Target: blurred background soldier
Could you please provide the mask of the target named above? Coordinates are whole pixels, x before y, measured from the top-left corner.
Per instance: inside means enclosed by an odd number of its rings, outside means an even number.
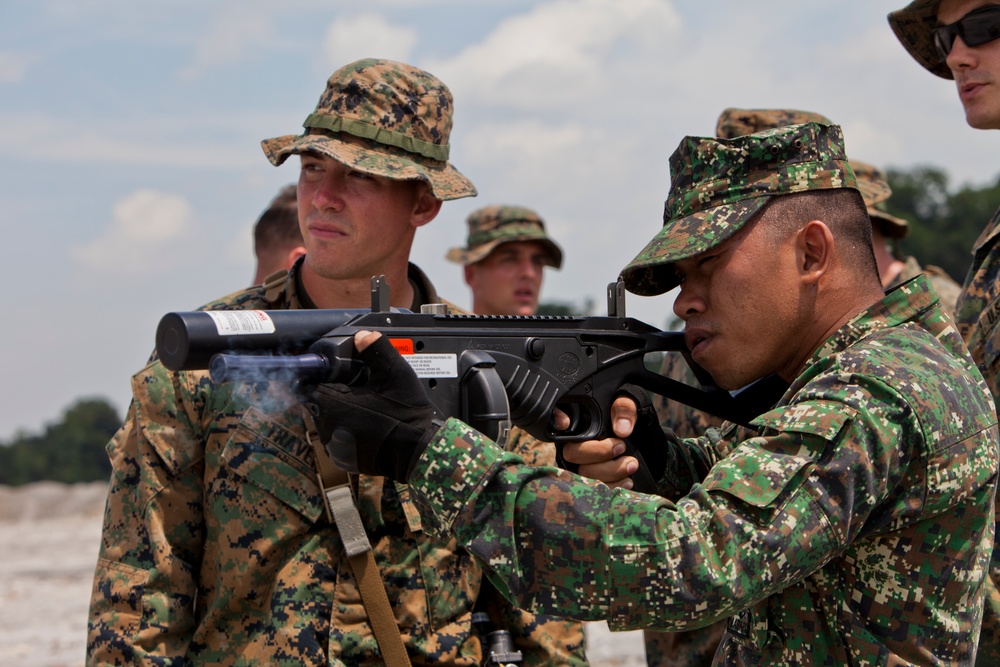
[[[961,288],[942,268],[932,265],[922,266],[914,256],[903,256],[899,249],[899,242],[909,234],[910,229],[908,221],[888,213],[882,208],[891,195],[892,191],[882,170],[870,164],[855,160],[850,160],[858,180],[859,186],[873,224],[873,247],[883,287],[888,290],[922,273],[926,274],[933,287],[939,294],[943,311],[953,314]]]
[[[281,189],[255,223],[253,230],[256,267],[252,285],[262,284],[267,277],[281,270],[288,270],[306,251],[299,225],[296,192],[296,185],[290,184]]]
[[[533,210],[520,206],[497,205],[482,208],[472,212],[467,218],[468,234],[466,248],[451,248],[445,256],[449,260],[464,265],[464,278],[472,292],[472,312],[481,315],[533,315],[537,312],[545,265],[560,269],[562,262],[562,249],[547,236],[542,218]]]

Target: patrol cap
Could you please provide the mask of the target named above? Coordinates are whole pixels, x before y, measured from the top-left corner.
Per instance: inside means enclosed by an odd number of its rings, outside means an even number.
[[[340,68],[331,75],[315,109],[304,121],[305,132],[300,135],[286,135],[261,141],[262,147],[270,162],[276,166],[282,164],[289,155],[310,152],[322,154],[361,172],[398,180],[420,180],[429,184],[434,197],[443,201],[477,195],[476,189],[470,181],[449,163],[449,139],[452,126],[453,97],[446,85],[427,72],[400,62],[376,59],[363,59]]]
[[[902,9],[888,13],[888,21],[894,33],[911,56],[926,69],[937,76],[948,79],[954,79],[951,70],[938,54],[933,41],[932,30],[938,25],[937,12],[941,0],[915,0]]]
[[[833,124],[831,120],[817,113],[794,109],[746,109],[730,107],[723,110],[717,121],[716,134],[718,138],[729,139],[749,134],[757,133],[770,128],[813,122],[829,125]]]
[[[868,210],[869,215],[878,226],[884,236],[895,239],[905,238],[909,232],[909,224],[906,220],[892,215],[878,208],[891,196],[892,191],[884,172],[875,166],[861,161],[849,160],[857,178],[858,186]]]
[[[518,241],[538,241],[544,248],[546,265],[559,269],[562,263],[562,249],[547,236],[542,218],[534,211],[526,207],[502,205],[494,205],[477,209],[467,217],[468,233],[466,248],[454,247],[445,254],[448,260],[465,265],[473,264],[485,258],[498,246],[504,243]]]
[[[671,184],[664,212],[664,226],[653,239],[621,272],[626,288],[637,295],[650,296],[668,292],[679,284],[672,265],[676,261],[697,255],[725,241],[738,231],[774,197],[812,190],[857,187],[855,175],[846,158],[842,131],[839,126],[812,122],[769,129],[762,132],[729,139],[686,136],[670,158]]]

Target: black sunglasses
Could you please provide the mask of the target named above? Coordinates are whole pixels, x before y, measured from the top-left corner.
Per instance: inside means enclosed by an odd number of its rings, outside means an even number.
[[[952,49],[956,36],[960,36],[965,44],[970,47],[976,47],[1000,38],[1000,5],[991,4],[980,7],[971,11],[956,22],[934,28],[932,32],[934,44],[942,61],[946,59]]]

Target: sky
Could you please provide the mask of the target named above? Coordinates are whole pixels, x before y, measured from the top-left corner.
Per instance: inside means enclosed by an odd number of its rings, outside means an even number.
[[[566,255],[562,271],[546,273],[542,300],[604,305],[606,287],[659,229],[670,179],[667,159],[685,135],[711,136],[722,108],[786,107],[820,112],[843,126],[849,156],[884,167],[937,166],[957,184],[985,185],[1000,175],[1000,134],[968,128],[952,82],[928,74],[899,46],[884,17],[905,0],[826,3],[791,0],[368,0],[197,1],[191,0],[3,0],[0,13],[0,262],[5,318],[0,347],[4,392],[0,407],[0,440],[39,431],[81,397],[105,397],[123,414],[130,400],[130,376],[142,367],[153,347],[156,324],[165,312],[190,309],[246,286],[253,276],[252,225],[279,188],[297,179],[297,160],[275,169],[264,159],[260,140],[299,132],[334,69],[362,57],[403,60],[434,73],[451,88],[456,102],[450,161],[477,185],[479,197],[445,203],[435,221],[420,229],[410,258],[426,271],[443,296],[467,308],[471,301],[459,267],[442,259],[448,248],[465,244],[465,217],[478,206],[506,203],[537,209]],[[672,297],[628,296],[627,313],[661,328],[667,325]]]

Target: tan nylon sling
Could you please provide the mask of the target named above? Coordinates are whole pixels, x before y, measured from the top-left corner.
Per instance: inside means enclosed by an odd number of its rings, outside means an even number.
[[[310,429],[308,435],[314,450],[318,469],[317,477],[323,494],[328,517],[336,524],[357,582],[366,612],[382,656],[389,667],[410,667],[410,662],[374,557],[373,552],[353,497],[348,474],[336,466],[327,454],[316,433]]]

